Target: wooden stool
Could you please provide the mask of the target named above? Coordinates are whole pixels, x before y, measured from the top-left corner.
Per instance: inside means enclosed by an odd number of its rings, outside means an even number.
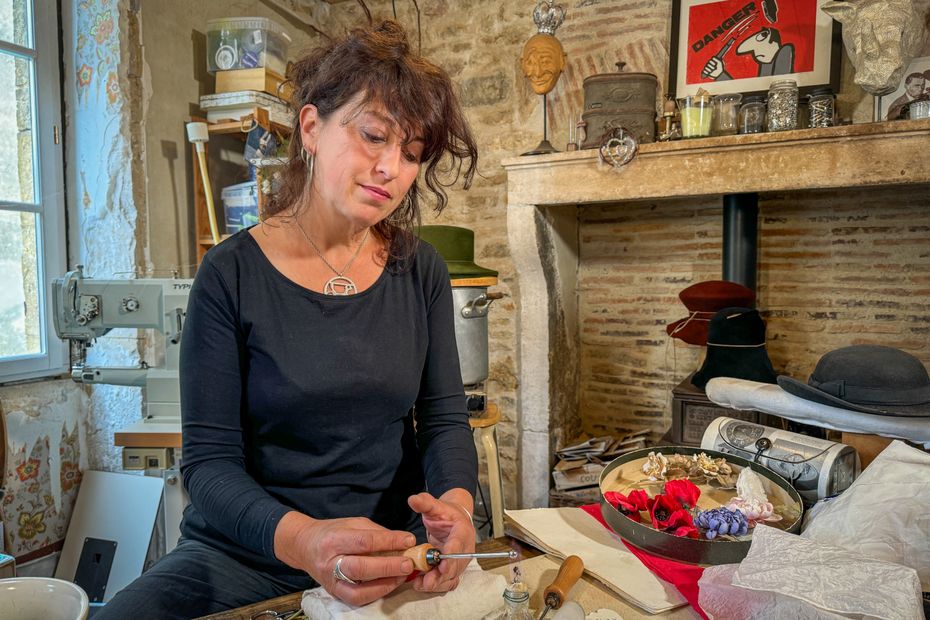
[[[504,534],[502,481],[500,468],[498,447],[495,434],[495,428],[501,417],[499,408],[496,404],[488,402],[486,413],[480,417],[473,417],[469,419],[470,426],[476,433],[484,450],[488,468],[488,473],[492,527],[492,537],[500,536]]]

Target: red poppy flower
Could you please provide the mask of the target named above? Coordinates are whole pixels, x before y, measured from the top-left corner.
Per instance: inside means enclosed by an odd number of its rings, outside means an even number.
[[[677,501],[685,508],[693,508],[701,494],[700,489],[690,481],[685,479],[669,480],[665,485],[664,493]]]
[[[654,501],[650,510],[650,515],[653,527],[658,530],[664,530],[669,527],[670,521],[675,513],[682,510],[680,503],[673,498],[667,495],[659,495],[654,498]]]
[[[604,493],[605,500],[625,515],[636,522],[640,522],[641,518],[639,513],[640,509],[637,502],[632,501],[631,497],[636,491],[630,494],[630,498],[620,492],[609,491]],[[641,491],[640,493],[646,494]]]
[[[693,527],[693,520],[690,512],[684,509],[680,509],[673,512],[670,516],[667,521],[666,529],[671,530],[681,527]]]
[[[697,539],[699,538],[699,533],[698,529],[693,526],[680,526],[669,532],[676,536]]]
[[[655,499],[649,497],[647,493],[644,490],[638,489],[630,492],[627,498],[630,503],[638,510],[643,511],[649,511]]]

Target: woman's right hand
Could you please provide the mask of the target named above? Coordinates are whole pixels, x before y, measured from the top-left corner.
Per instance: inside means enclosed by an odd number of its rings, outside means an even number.
[[[412,561],[399,555],[405,550],[416,545],[415,537],[409,532],[389,530],[363,517],[320,520],[292,511],[282,518],[275,531],[274,548],[277,558],[292,567],[305,571],[332,595],[347,603],[357,606],[365,605],[388,594],[402,584],[414,569]],[[355,585],[335,578],[334,567],[341,557],[340,569],[346,577],[359,583]],[[374,557],[370,554],[396,552],[396,555]]]

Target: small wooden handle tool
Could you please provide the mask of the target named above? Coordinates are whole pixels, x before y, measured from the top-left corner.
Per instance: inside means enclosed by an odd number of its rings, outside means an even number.
[[[559,609],[568,598],[569,593],[584,571],[584,564],[580,557],[573,555],[567,557],[563,562],[553,582],[544,591],[544,601],[546,606],[537,620],[543,620],[550,609]]]
[[[516,559],[518,554],[515,550],[501,552],[479,553],[444,554],[437,548],[427,543],[410,548],[403,552],[402,556],[410,558],[413,562],[415,569],[420,571],[425,572],[436,566],[444,559],[494,558],[503,558]]]

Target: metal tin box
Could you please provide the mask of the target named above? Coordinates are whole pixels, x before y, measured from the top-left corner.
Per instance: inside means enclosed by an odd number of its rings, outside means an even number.
[[[593,75],[584,79],[584,110],[581,118],[586,124],[586,136],[582,145],[584,149],[597,147],[602,136],[611,128],[623,127],[632,132],[639,143],[646,143],[654,141],[656,111],[657,79],[655,75],[648,73],[632,73],[618,72]],[[624,63],[617,63],[621,70]]]

